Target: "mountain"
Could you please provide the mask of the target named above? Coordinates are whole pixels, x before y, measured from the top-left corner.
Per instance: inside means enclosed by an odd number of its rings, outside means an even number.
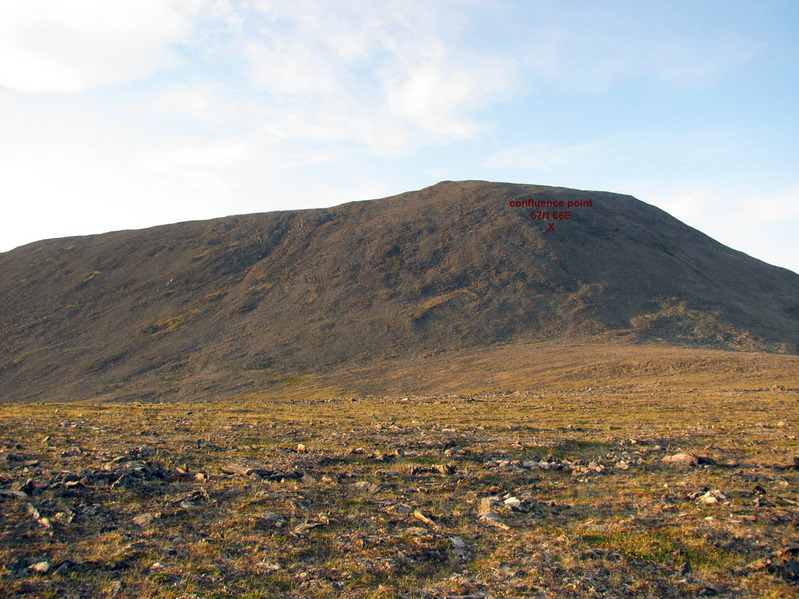
[[[205,398],[241,392],[244,380],[252,391],[295,375],[354,369],[379,362],[527,343],[608,342],[640,343],[649,341],[715,349],[796,353],[799,347],[799,276],[726,247],[652,206],[626,195],[527,185],[469,181],[450,182],[384,199],[350,203],[326,209],[273,212],[32,243],[0,255],[0,397],[2,401],[61,400],[101,397],[122,400],[182,397]]]

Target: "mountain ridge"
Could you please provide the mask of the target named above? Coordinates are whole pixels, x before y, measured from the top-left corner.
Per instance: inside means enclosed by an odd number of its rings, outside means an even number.
[[[467,181],[449,182],[379,200],[352,202],[329,208],[242,215],[90,236],[41,241],[0,254],[0,320],[3,356],[0,360],[0,391],[6,401],[125,395],[166,396],[191,389],[199,395],[227,392],[223,380],[255,372],[267,381],[284,373],[317,372],[383,360],[507,344],[619,338],[723,349],[796,353],[799,340],[799,276],[726,247],[656,208],[627,195],[520,184]],[[566,203],[592,201],[592,206],[569,209],[571,219],[549,217],[532,220],[530,208],[509,205],[530,198]]]

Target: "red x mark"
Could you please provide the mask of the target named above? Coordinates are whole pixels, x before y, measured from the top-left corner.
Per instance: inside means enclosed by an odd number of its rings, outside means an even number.
[[[549,224],[548,222],[549,227],[547,231],[554,231],[554,223],[550,222]]]

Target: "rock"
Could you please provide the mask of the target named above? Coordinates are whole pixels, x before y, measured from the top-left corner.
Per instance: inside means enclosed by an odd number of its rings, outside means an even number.
[[[666,456],[662,459],[662,463],[677,467],[694,467],[699,465],[699,459],[695,455],[687,453],[677,453],[677,454]]]
[[[229,464],[220,468],[221,471],[226,474],[236,474],[249,477],[258,469],[247,466],[235,464]]]
[[[375,451],[371,456],[371,458],[378,462],[390,462],[394,460],[397,456],[394,454],[385,454],[379,451]]]
[[[749,572],[753,572],[765,570],[769,566],[770,566],[773,560],[767,557],[766,558],[762,558],[752,562],[744,566],[744,570]]]
[[[433,470],[434,469],[443,475],[451,475],[455,474],[456,470],[456,465],[448,463],[446,464],[438,464],[433,466]]]
[[[490,511],[491,507],[501,502],[501,498],[497,496],[489,496],[481,499],[479,513],[482,514]]]
[[[71,523],[74,519],[75,515],[73,511],[68,508],[63,511],[58,512],[54,515],[52,519],[57,523],[61,525],[66,525]]]
[[[435,526],[435,522],[430,518],[424,514],[421,510],[418,509],[413,512],[414,517],[428,525]]]
[[[261,514],[261,518],[268,524],[277,528],[282,528],[285,524],[285,520],[283,516],[279,514],[268,512]]]
[[[479,521],[494,527],[499,528],[503,530],[510,530],[510,527],[502,521],[501,517],[495,513],[490,511],[488,511],[479,516]]]
[[[456,560],[460,562],[468,561],[469,557],[469,553],[465,541],[459,536],[453,536],[449,538],[452,545],[452,553]]]
[[[796,558],[799,554],[799,547],[789,547],[772,553],[773,558],[770,564],[766,567],[766,571],[792,583],[799,582],[799,562]]]
[[[436,472],[432,467],[414,465],[410,467],[409,471],[411,475],[415,475],[426,474]]]
[[[220,468],[223,473],[228,474],[236,474],[257,480],[279,481],[285,479],[298,479],[302,478],[302,473],[298,471],[290,472],[285,472],[273,469],[265,468],[257,468],[235,464],[230,464]]]
[[[458,536],[449,537],[452,544],[453,548],[460,549],[464,549],[466,548],[466,544],[462,538],[462,537]]]
[[[517,509],[521,507],[523,501],[514,496],[512,496],[507,498],[503,501],[504,505],[512,509]]]
[[[144,445],[138,448],[138,454],[143,457],[150,457],[156,455],[156,448],[152,446],[148,445]]]
[[[410,514],[414,512],[414,508],[412,506],[402,503],[397,504],[387,508],[386,511],[392,513],[400,515],[405,515]]]
[[[36,573],[45,574],[49,572],[51,568],[49,562],[45,561],[41,561],[29,566],[30,570]]]
[[[622,460],[622,461],[617,462],[614,467],[615,469],[624,471],[629,470],[630,466],[627,462]]]
[[[28,499],[29,497],[25,492],[17,490],[0,489],[0,497],[8,497],[20,499]]]
[[[156,515],[148,512],[139,515],[133,518],[133,523],[141,527],[145,527],[151,525],[157,517]]]
[[[60,575],[65,575],[71,572],[73,572],[80,568],[80,565],[75,563],[70,560],[64,560],[60,564],[56,570],[56,573]]]
[[[444,450],[444,455],[448,457],[459,456],[465,455],[469,452],[455,445]]]
[[[39,490],[34,483],[33,479],[28,478],[25,483],[19,486],[18,490],[23,492],[30,496],[35,496],[39,494]]]
[[[37,509],[31,504],[29,502],[26,506],[26,512],[35,520],[37,520],[41,518],[41,516]]]
[[[376,493],[379,489],[379,485],[366,481],[359,481],[354,484],[353,487],[359,490],[365,491],[371,494]]]
[[[117,580],[111,582],[107,588],[107,593],[111,595],[118,595],[123,591],[124,585],[121,581]]]
[[[293,532],[297,535],[301,535],[315,528],[320,527],[326,525],[322,522],[308,522],[299,525],[294,528]]]
[[[726,500],[728,498],[718,490],[710,490],[696,498],[701,504],[709,505],[715,505],[722,501]]]

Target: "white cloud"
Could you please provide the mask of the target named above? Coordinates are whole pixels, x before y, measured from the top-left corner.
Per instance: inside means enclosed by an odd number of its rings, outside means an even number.
[[[170,45],[181,40],[191,32],[193,20],[203,5],[203,0],[82,0],[72,2],[54,0],[4,0],[0,5],[0,85],[24,92],[75,92],[144,77],[175,58],[169,51]]]
[[[510,84],[512,67],[494,55],[464,51],[460,18],[451,5],[452,14],[444,13],[445,3],[413,2],[377,5],[367,2],[349,0],[332,5],[318,2],[263,2],[258,5],[266,16],[257,40],[247,45],[246,56],[251,61],[253,82],[270,95],[268,100],[283,123],[305,122],[305,133],[294,132],[305,139],[311,131],[320,138],[367,144],[378,152],[392,151],[408,143],[423,144],[473,136],[479,128],[473,122],[472,113],[506,91]]]
[[[696,228],[722,243],[772,264],[795,269],[799,261],[799,246],[796,242],[799,237],[799,188],[776,190],[771,193],[746,193],[719,187],[703,187],[699,188],[675,188],[665,192],[654,192],[639,197],[645,201],[656,205],[687,224]]]
[[[290,95],[303,94],[311,96],[321,94],[331,94],[341,90],[340,76],[336,76],[337,64],[324,49],[303,40],[296,40],[286,36],[278,40],[272,40],[270,44],[252,43],[247,48],[247,57],[254,67],[252,77],[255,84],[271,93],[282,95]]]

